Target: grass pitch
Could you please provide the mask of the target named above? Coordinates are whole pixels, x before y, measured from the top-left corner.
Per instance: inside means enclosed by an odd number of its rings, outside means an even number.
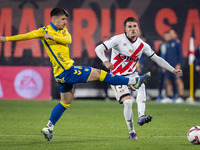
[[[133,106],[135,129],[139,140],[132,140],[128,139],[128,130],[123,115],[123,105],[119,105],[116,101],[112,101],[108,102],[96,100],[74,100],[71,106],[63,115],[56,125],[54,132],[54,141],[50,142],[46,141],[40,132],[43,127],[46,126],[48,119],[53,108],[59,101],[13,101],[5,100],[0,102],[0,150],[55,150],[67,150],[65,149],[74,150],[130,150],[195,150],[200,149],[200,145],[191,145],[187,139],[187,131],[193,126],[200,126],[200,104],[162,104],[154,102],[147,102],[146,114],[153,115],[153,121],[141,127],[136,125],[138,117],[137,116],[137,107],[135,102]]]

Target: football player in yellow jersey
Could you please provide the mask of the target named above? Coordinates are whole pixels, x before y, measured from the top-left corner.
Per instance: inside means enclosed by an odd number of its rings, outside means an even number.
[[[121,76],[113,75],[102,70],[96,69],[91,67],[75,66],[73,64],[74,60],[70,59],[69,53],[69,49],[68,44],[72,44],[71,36],[65,27],[67,23],[68,16],[68,12],[64,9],[60,8],[54,8],[51,12],[51,20],[50,25],[40,28],[37,30],[29,32],[25,34],[21,34],[13,36],[7,37],[0,36],[0,42],[13,41],[17,41],[28,40],[36,38],[40,38],[42,41],[53,65],[54,74],[55,78],[59,85],[60,89],[61,100],[53,109],[50,117],[46,127],[41,131],[49,142],[53,140],[53,136],[52,134],[54,126],[59,119],[62,115],[65,110],[69,107],[73,99],[74,84],[83,82],[84,83],[94,81],[99,81],[114,85],[133,85],[136,89],[140,87],[142,83],[145,83],[150,77],[150,72],[141,76],[134,78],[128,78]]]

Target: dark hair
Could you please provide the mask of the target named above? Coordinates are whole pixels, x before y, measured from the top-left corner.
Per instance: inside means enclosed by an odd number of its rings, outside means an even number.
[[[138,22],[135,18],[131,17],[128,17],[124,22],[124,27],[125,27],[127,22],[137,22],[138,24]]]
[[[65,15],[67,18],[69,15],[68,13],[65,9],[61,8],[60,8],[56,7],[58,8],[53,8],[50,14],[52,18],[54,16]]]
[[[170,32],[170,30],[168,30],[163,33],[166,34]]]

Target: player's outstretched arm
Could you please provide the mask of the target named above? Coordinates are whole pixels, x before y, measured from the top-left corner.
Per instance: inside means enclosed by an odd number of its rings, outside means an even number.
[[[37,29],[39,30],[34,30],[30,32],[24,34],[20,34],[12,36],[5,36],[7,37],[0,36],[0,42],[13,41],[21,41],[33,39],[37,38],[41,38],[45,35],[44,34],[42,31],[44,30],[41,29]]]
[[[169,63],[160,57],[155,54],[150,58],[156,63],[158,63],[156,64],[163,68],[173,73],[178,76],[182,76],[182,70],[180,69],[176,69],[172,67]]]

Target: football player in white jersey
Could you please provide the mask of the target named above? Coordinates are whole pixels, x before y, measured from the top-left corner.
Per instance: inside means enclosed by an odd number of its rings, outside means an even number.
[[[170,71],[178,76],[182,76],[182,70],[174,68],[170,65],[163,59],[155,54],[155,53],[148,44],[143,41],[138,37],[139,33],[139,29],[138,22],[135,18],[129,17],[124,21],[124,25],[125,33],[118,35],[112,37],[111,39],[104,42],[96,47],[95,51],[97,55],[104,63],[107,68],[110,69],[111,73],[115,75],[120,75],[128,77],[138,76],[138,72],[136,70],[136,65],[140,58],[143,52],[147,56],[161,67]],[[119,85],[117,86],[112,86],[115,96],[117,100],[120,104],[124,104],[124,114],[125,120],[127,124],[129,132],[129,139],[137,139],[137,137],[134,129],[133,118],[132,106],[133,100],[130,94],[129,87],[126,85]],[[137,124],[141,126],[146,123],[150,122],[152,120],[152,116],[145,116],[146,97],[145,84],[143,84],[136,90],[137,94],[136,100],[138,108],[138,114],[139,118]],[[109,62],[105,55],[104,51],[112,48],[111,58],[111,62]]]

